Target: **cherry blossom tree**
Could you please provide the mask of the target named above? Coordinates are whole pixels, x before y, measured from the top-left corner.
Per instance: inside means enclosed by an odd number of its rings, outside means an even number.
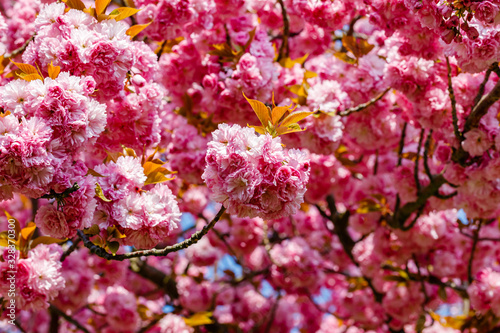
[[[386,0],[0,0],[0,281],[0,332],[170,333],[223,332],[414,333],[500,332],[500,102],[500,0]]]

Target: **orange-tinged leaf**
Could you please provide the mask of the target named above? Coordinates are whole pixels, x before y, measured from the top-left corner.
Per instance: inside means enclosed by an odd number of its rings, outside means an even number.
[[[272,122],[275,126],[276,125],[278,124],[281,119],[282,121],[283,116],[287,116],[295,109],[289,109],[291,108],[293,104],[288,105],[290,106],[281,106],[273,108],[272,113]],[[286,114],[287,112],[288,110],[288,114]]]
[[[224,59],[224,62],[228,62],[233,60],[233,58],[238,54],[226,43],[222,43],[220,44],[215,44],[211,45],[213,49],[208,52],[211,55],[215,55],[219,57]]]
[[[162,163],[155,163],[150,161],[146,161],[143,166],[145,175],[148,175],[158,169],[163,166],[164,162],[160,161]]]
[[[307,79],[315,77],[319,76],[318,75],[317,73],[312,71],[306,70],[304,74],[304,80]]]
[[[305,130],[305,129],[306,128],[302,129],[299,127],[279,127],[276,131],[278,135],[282,135],[297,132],[301,132]]]
[[[88,14],[92,17],[93,17],[97,16],[95,14],[95,9],[91,7],[89,8],[82,9],[84,10],[82,11]]]
[[[161,170],[165,168],[159,168],[158,170],[148,174],[147,178],[144,184],[145,185],[159,183],[175,179],[175,177],[171,178],[166,177],[164,173]]]
[[[30,247],[31,249],[35,248],[37,245],[42,244],[46,244],[61,243],[67,241],[67,237],[66,239],[59,239],[46,236],[41,236],[36,238],[31,242]]]
[[[95,0],[95,8],[97,15],[99,15],[105,12],[106,7],[108,6],[111,1],[112,0]]]
[[[85,8],[85,7],[84,3],[80,0],[67,0],[66,3],[69,8],[75,9],[83,11]]]
[[[23,73],[28,74],[38,74],[38,73],[37,69],[33,66],[29,64],[19,63],[10,60],[13,64],[17,66]]]
[[[122,153],[118,152],[107,152],[107,155],[103,162],[105,164],[111,161],[116,163],[117,159],[121,156],[123,156]]]
[[[256,126],[248,125],[247,123],[247,126],[252,128],[258,133],[263,135],[266,134],[266,129],[264,127],[260,126]]]
[[[127,7],[136,8],[135,4],[133,0],[124,0],[124,2]]]
[[[19,78],[20,78],[24,80],[29,81],[39,80],[43,81],[43,77],[36,73],[34,74],[30,74],[20,73],[18,74]]]
[[[123,147],[123,155],[126,156],[131,156],[135,158],[137,158],[137,155],[134,149],[125,147],[124,145]]]
[[[29,241],[34,233],[36,228],[36,224],[32,222],[29,222],[27,226],[25,228],[21,229],[21,237],[25,240]]]
[[[249,47],[253,40],[255,36],[256,31],[256,27],[250,31],[249,34],[249,38],[243,49],[241,51],[242,55],[248,47]]]
[[[303,111],[297,111],[299,112],[295,112],[287,116],[280,125],[281,126],[288,126],[288,125],[296,123],[302,120],[308,116],[313,114],[313,112]]]
[[[354,64],[356,63],[356,59],[352,58],[347,55],[347,53],[343,52],[337,52],[333,54],[335,55],[334,56],[339,59],[345,62],[350,64]]]
[[[146,24],[140,24],[131,26],[126,32],[127,35],[132,39],[142,31],[149,26],[152,22],[150,22]]]
[[[105,177],[94,170],[89,168],[86,175],[91,175],[97,177]]]
[[[60,72],[61,68],[60,66],[54,66],[52,62],[48,65],[48,74],[51,79],[56,79],[58,76]]]
[[[359,59],[361,57],[369,53],[374,47],[374,45],[369,44],[366,40],[361,38],[357,38],[353,36],[347,36],[347,35],[342,38],[342,43],[344,47],[352,53],[355,57]]]
[[[18,237],[18,236],[21,231],[21,229],[19,221],[15,218],[11,216],[8,212],[4,210],[4,213],[8,220],[14,220],[15,230],[15,238],[17,241]]]
[[[193,326],[198,326],[205,325],[213,323],[213,319],[209,318],[212,316],[212,312],[199,312],[195,314],[188,318],[184,318],[185,323],[190,326],[195,327]]]
[[[95,196],[96,196],[102,200],[106,202],[110,202],[113,201],[105,197],[102,189],[99,183],[97,182],[96,181]]]
[[[141,10],[139,9],[127,7],[119,7],[111,12],[109,15],[110,20],[111,19],[116,19],[114,20],[119,21],[129,17],[135,14]]]
[[[285,68],[292,68],[297,64],[303,65],[309,54],[305,54],[304,56],[293,60],[290,58],[284,58],[279,61],[280,65]]]
[[[269,122],[271,122],[270,109],[263,103],[257,100],[249,99],[246,97],[244,93],[243,94],[243,95],[250,105],[258,117],[261,123],[264,127],[268,126]]]

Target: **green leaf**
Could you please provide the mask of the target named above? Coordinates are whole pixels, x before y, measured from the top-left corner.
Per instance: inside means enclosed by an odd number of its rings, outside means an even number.
[[[418,333],[422,333],[423,330],[425,326],[426,318],[425,314],[423,312],[419,317],[416,323],[416,332]]]
[[[84,230],[84,234],[86,235],[93,236],[99,234],[100,230],[97,224],[93,224],[91,227]]]
[[[115,255],[119,249],[120,243],[116,241],[110,241],[106,242],[107,247],[113,255]]]

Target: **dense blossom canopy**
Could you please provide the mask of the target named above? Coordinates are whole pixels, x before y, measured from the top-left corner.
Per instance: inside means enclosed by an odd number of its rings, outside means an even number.
[[[418,333],[483,333],[500,331],[500,102],[500,0],[57,0],[0,0],[0,212],[0,332],[174,333],[221,332]]]

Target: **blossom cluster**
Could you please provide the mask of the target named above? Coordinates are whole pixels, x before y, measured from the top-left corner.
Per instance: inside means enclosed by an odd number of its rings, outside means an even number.
[[[269,219],[290,215],[295,213],[303,201],[310,170],[310,164],[305,154],[297,150],[284,151],[279,138],[272,138],[269,134],[258,136],[252,128],[242,128],[238,125],[229,126],[223,123],[218,129],[212,133],[212,141],[208,143],[207,158],[207,166],[202,176],[212,194],[215,201],[223,203],[229,213],[242,217],[258,217]]]

